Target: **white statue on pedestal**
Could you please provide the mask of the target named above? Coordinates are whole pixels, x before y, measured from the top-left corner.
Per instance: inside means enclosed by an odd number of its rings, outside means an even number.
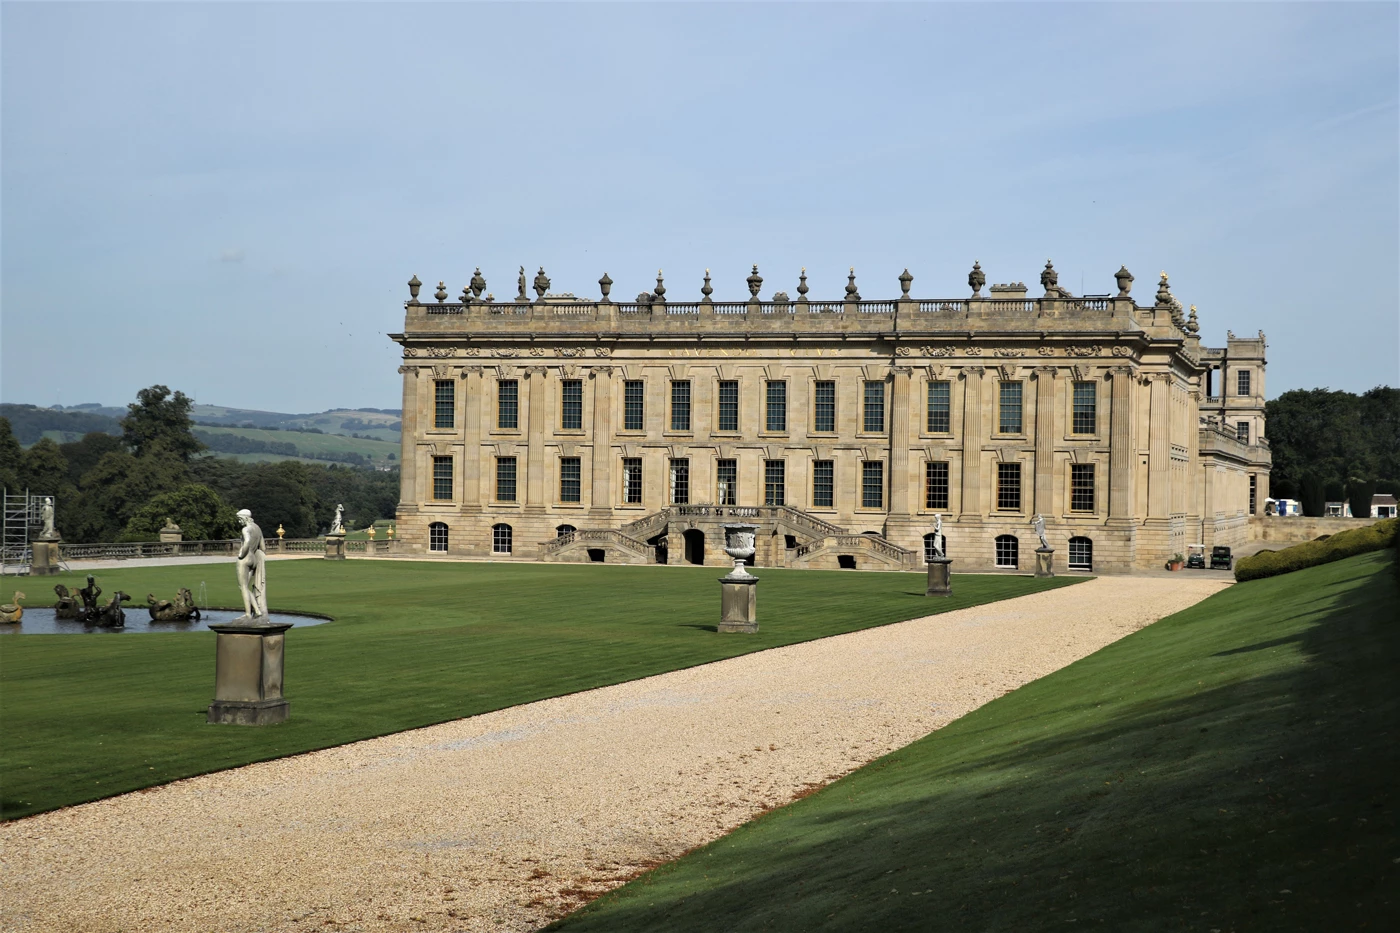
[[[259,526],[253,522],[251,512],[245,508],[236,514],[242,526],[242,544],[237,555],[237,577],[242,596],[246,616],[254,620],[267,617],[265,554],[263,536]]]
[[[328,535],[340,535],[345,533],[343,522],[343,504],[338,504],[335,513]]]
[[[944,536],[941,531],[942,525],[942,517],[940,512],[935,515],[935,523],[933,531],[934,558],[941,559],[945,557]]]
[[[1034,527],[1040,541],[1040,547],[1044,550],[1050,550],[1045,531],[1045,521],[1042,514],[1037,513],[1031,523]]]
[[[48,539],[58,538],[55,528],[55,515],[52,497],[44,497],[40,511],[42,526],[41,538]]]

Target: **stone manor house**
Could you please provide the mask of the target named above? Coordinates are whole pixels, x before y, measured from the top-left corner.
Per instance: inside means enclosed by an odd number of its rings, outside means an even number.
[[[763,301],[757,266],[748,278],[748,302],[713,302],[708,271],[698,301],[672,302],[660,273],[654,290],[630,302],[613,302],[606,273],[596,302],[553,292],[542,268],[528,297],[522,268],[514,300],[495,301],[478,270],[455,302],[440,282],[432,300],[420,301],[418,278],[411,279],[403,332],[389,336],[402,347],[403,413],[399,547],[413,553],[559,561],[727,565],[722,524],[741,519],[760,525],[756,566],[919,569],[926,560],[937,515],[957,570],[1034,569],[1034,515],[1043,513],[1057,569],[1108,571],[1157,566],[1192,543],[1242,545],[1269,492],[1270,455],[1264,427],[1265,337],[1229,338],[1223,350],[1202,346],[1194,305],[1187,316],[1163,272],[1152,304],[1140,305],[1130,296],[1134,276],[1120,267],[1116,294],[1074,297],[1047,261],[1037,299],[1021,283],[990,286],[975,263],[965,299],[911,298],[912,276],[905,270],[896,299],[864,300],[852,271],[841,300],[808,301],[805,269],[792,298],[780,291]]]

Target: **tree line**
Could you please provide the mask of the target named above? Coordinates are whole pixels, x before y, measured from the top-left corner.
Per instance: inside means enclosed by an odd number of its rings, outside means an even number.
[[[1400,389],[1380,386],[1361,394],[1326,389],[1292,390],[1266,403],[1266,432],[1272,451],[1271,496],[1299,500],[1305,515],[1324,515],[1326,502],[1349,500],[1354,517],[1370,517],[1370,502],[1374,492],[1400,493]]]
[[[236,509],[249,508],[269,536],[280,524],[289,537],[311,537],[326,528],[337,504],[345,505],[347,519],[358,526],[393,516],[398,498],[398,473],[290,461],[268,464],[246,464],[226,458],[196,456],[206,447],[192,431],[190,416],[194,400],[161,384],[140,391],[120,424],[120,436],[93,430],[75,442],[60,444],[43,437],[25,451],[7,418],[0,416],[0,483],[9,489],[54,496],[57,528],[71,542],[91,542],[155,540],[167,517],[178,523],[186,539],[219,539],[237,536]]]

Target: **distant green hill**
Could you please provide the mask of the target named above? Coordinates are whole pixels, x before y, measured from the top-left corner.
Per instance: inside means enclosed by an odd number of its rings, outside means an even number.
[[[197,426],[193,433],[217,456],[235,456],[241,460],[271,460],[292,457],[315,460],[386,466],[397,461],[399,446],[397,441],[305,431],[225,427]]]

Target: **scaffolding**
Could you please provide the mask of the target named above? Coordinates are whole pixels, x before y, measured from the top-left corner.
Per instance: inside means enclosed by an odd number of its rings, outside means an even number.
[[[29,539],[31,527],[41,523],[40,512],[43,497],[31,496],[27,489],[21,494],[13,493],[7,487],[3,493],[3,538],[0,542],[0,574],[27,574],[30,568],[31,554]]]

